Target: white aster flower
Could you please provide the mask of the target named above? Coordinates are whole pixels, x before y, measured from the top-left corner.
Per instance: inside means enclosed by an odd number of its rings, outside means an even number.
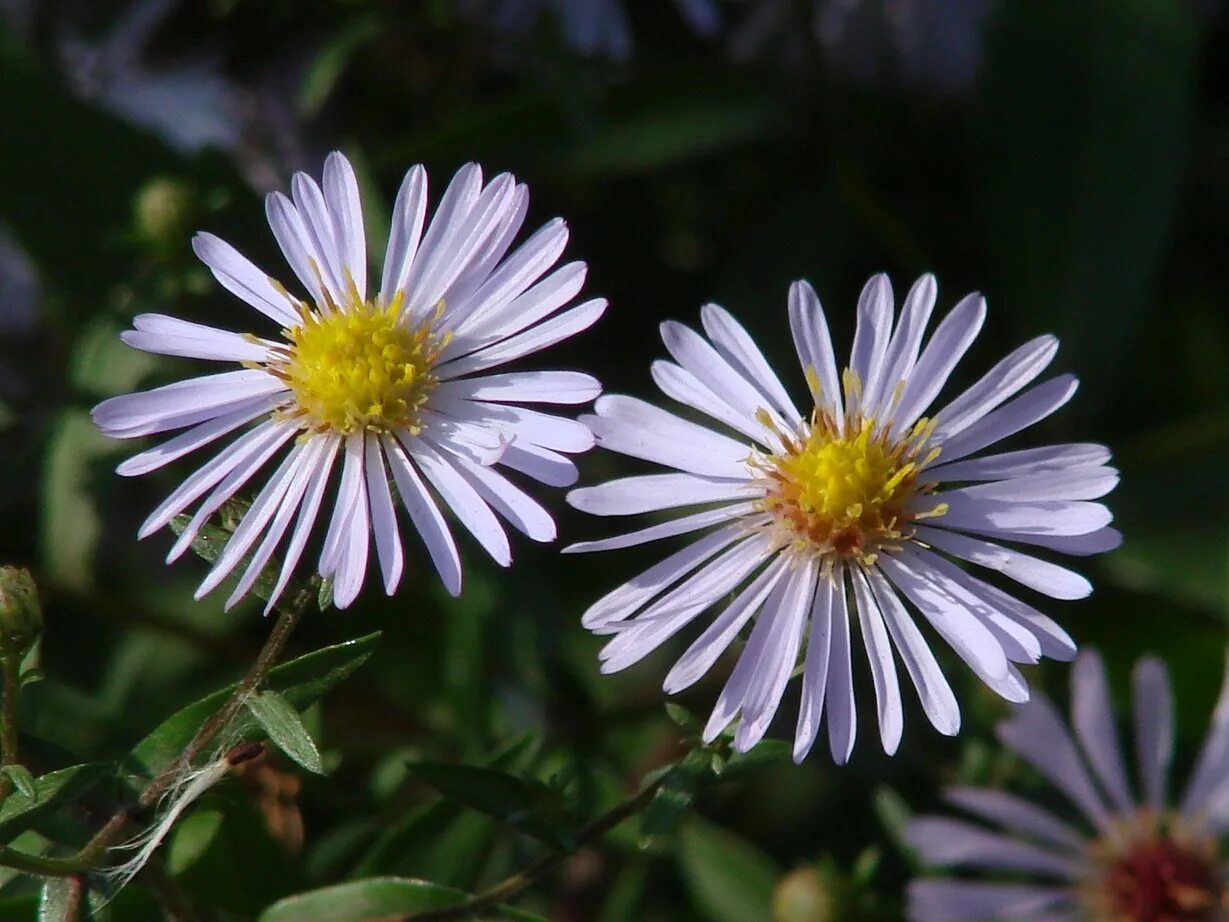
[[[571,491],[569,503],[595,515],[628,515],[703,504],[712,507],[620,537],[571,546],[568,551],[609,550],[707,528],[707,534],[594,603],[582,620],[593,631],[616,635],[600,653],[606,673],[629,667],[716,605],[722,608],[669,672],[663,687],[674,694],[700,679],[754,618],[754,627],[703,734],[710,741],[741,714],[734,746],[745,751],[764,735],[805,644],[801,705],[794,748],[797,761],[810,751],[826,707],[831,750],[838,763],[848,759],[856,736],[850,637],[856,625],[869,658],[884,749],[894,753],[902,735],[903,711],[893,649],[897,652],[931,722],[944,735],[958,732],[959,706],[907,601],[993,691],[1012,701],[1027,700],[1027,685],[1013,664],[1074,657],[1074,643],[1052,619],[950,561],[955,557],[994,570],[1052,598],[1075,599],[1091,593],[1084,577],[1003,542],[1086,556],[1119,544],[1108,509],[1092,500],[1112,490],[1118,478],[1102,445],[1069,444],[972,457],[1055,412],[1075,393],[1076,380],[1063,374],[1017,395],[1047,367],[1058,348],[1054,336],[1044,336],[1023,345],[931,417],[923,417],[979,331],[986,313],[983,298],[970,294],[949,313],[921,348],[937,289],[929,274],[913,285],[895,327],[892,290],[885,276],[872,277],[861,296],[850,365],[840,378],[819,300],[807,282],[794,283],[789,296],[790,326],[815,408],[804,417],[745,330],[722,308],[710,304],[701,311],[705,337],[674,321],[662,325],[664,344],[678,364],[658,361],[651,372],[664,393],[724,425],[734,436],[692,422],[630,396],[604,396],[587,422],[605,448],[676,469]]]
[[[497,514],[537,542],[555,539],[554,520],[536,501],[494,468],[498,464],[549,485],[566,486],[576,480],[576,468],[565,454],[587,451],[594,438],[583,424],[519,405],[588,403],[601,389],[591,376],[567,371],[516,371],[491,374],[489,370],[551,346],[589,327],[606,308],[601,298],[563,310],[583,286],[587,266],[575,261],[554,270],[569,236],[563,220],[552,220],[509,253],[527,212],[528,189],[506,173],[484,185],[481,168],[471,163],[456,174],[427,223],[427,176],[421,165],[410,169],[397,196],[379,290],[368,292],[366,246],[356,177],[347,159],[335,152],[326,160],[322,186],[303,173],[293,176],[291,197],[275,192],[265,200],[271,230],[308,297],[298,298],[218,237],[202,232],[193,241],[194,250],[223,286],[281,328],[276,339],[236,333],[160,315],[138,315],[123,341],[147,352],[240,364],[242,368],[104,401],[92,411],[97,425],[112,438],[132,438],[179,429],[187,430],[119,465],[121,475],[145,474],[240,429],[246,430],[182,483],[148,518],[139,532],[143,538],[202,500],[167,560],[180,556],[209,517],[277,455],[283,455],[196,595],[200,599],[256,548],[226,606],[244,596],[290,530],[272,599],[283,591],[303,552],[337,467],[341,473],[318,565],[319,574],[334,577],[334,601],[343,608],[355,599],[365,578],[372,535],[386,593],[393,593],[403,573],[403,552],[390,477],[446,588],[455,595],[461,588],[460,557],[436,496],[501,566],[511,562],[509,542]]]
[[[909,918],[918,922],[970,922],[996,920],[1062,922],[1212,922],[1229,918],[1229,866],[1219,847],[1229,825],[1229,680],[1222,689],[1212,722],[1183,795],[1171,802],[1168,776],[1174,749],[1174,713],[1171,688],[1165,665],[1153,656],[1140,659],[1133,673],[1133,711],[1139,797],[1135,797],[1128,779],[1102,660],[1094,651],[1079,657],[1072,676],[1071,732],[1054,706],[1040,694],[997,727],[1000,740],[1049,781],[1082,819],[1078,825],[1030,801],[997,789],[949,788],[946,798],[961,810],[1002,830],[948,817],[918,817],[907,828],[906,837],[928,864],[1009,874],[1012,883],[935,878],[916,881],[909,888]],[[1045,883],[1024,882],[1036,876]]]

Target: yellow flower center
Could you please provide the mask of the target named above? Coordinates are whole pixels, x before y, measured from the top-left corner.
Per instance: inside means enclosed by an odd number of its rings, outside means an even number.
[[[935,484],[919,482],[919,470],[935,458],[939,449],[930,449],[921,457],[934,424],[923,418],[902,438],[895,438],[888,427],[879,427],[874,419],[848,413],[841,426],[824,410],[817,409],[796,435],[780,433],[784,448],[779,454],[756,459],[767,481],[762,508],[771,514],[788,539],[800,550],[822,557],[855,558],[869,565],[880,548],[909,538],[911,521],[945,514],[946,506],[941,503],[926,511],[914,511],[910,499],[933,491]]]
[[[399,293],[388,306],[356,301],[345,307],[319,312],[302,307],[303,323],[288,333],[289,345],[269,370],[283,378],[296,398],[292,415],[300,417],[310,429],[347,434],[360,429],[419,431],[419,413],[437,379],[430,372],[448,338],[432,333],[432,326],[438,314],[416,327],[407,326],[400,317],[403,299]]]

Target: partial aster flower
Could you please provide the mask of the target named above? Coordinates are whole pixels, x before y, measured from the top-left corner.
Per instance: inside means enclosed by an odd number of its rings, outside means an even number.
[[[335,579],[334,599],[341,608],[353,602],[363,584],[373,535],[385,591],[392,595],[403,573],[403,550],[390,478],[448,591],[460,593],[462,565],[439,499],[500,565],[509,565],[512,552],[499,516],[536,541],[554,540],[555,524],[544,508],[496,469],[497,464],[554,487],[574,483],[577,470],[566,454],[587,451],[594,439],[584,424],[519,405],[587,403],[601,390],[595,378],[571,371],[489,371],[546,348],[589,327],[606,308],[601,298],[564,310],[583,286],[587,267],[578,261],[550,271],[564,251],[569,233],[561,219],[552,220],[509,253],[527,212],[528,190],[506,173],[485,184],[477,164],[460,169],[427,223],[427,173],[418,165],[409,171],[397,196],[379,290],[368,290],[366,248],[357,182],[349,162],[336,152],[326,161],[322,187],[304,173],[294,175],[291,197],[276,192],[267,197],[268,218],[276,240],[308,297],[293,294],[221,239],[201,232],[192,245],[222,286],[274,322],[274,338],[236,333],[160,315],[138,315],[123,341],[148,352],[233,363],[243,367],[105,401],[92,411],[97,425],[112,438],[133,438],[179,429],[187,430],[119,465],[125,476],[145,474],[231,433],[242,433],[180,485],[148,518],[139,532],[144,538],[202,500],[167,559],[181,556],[206,520],[276,456],[282,457],[197,593],[198,599],[218,585],[254,547],[253,556],[227,601],[228,608],[246,594],[290,531],[270,605],[284,589],[301,556],[336,473],[340,477],[317,570]]]
[[[1133,709],[1139,797],[1131,789],[1115,724],[1103,664],[1096,652],[1082,653],[1072,674],[1071,732],[1054,706],[1044,696],[1037,696],[997,729],[1000,740],[1047,779],[1071,806],[1060,816],[1004,790],[952,787],[945,794],[952,804],[990,826],[944,817],[919,817],[907,827],[906,838],[928,864],[1010,875],[1011,883],[937,878],[915,881],[909,888],[909,918],[915,922],[973,922],[977,920],[1129,922],[1211,922],[1229,917],[1229,865],[1219,847],[1229,825],[1229,681],[1223,686],[1210,728],[1183,794],[1171,801],[1168,778],[1174,747],[1174,719],[1171,687],[1164,664],[1150,656],[1138,661],[1133,676]]]
[[[618,537],[571,546],[568,551],[608,550],[702,530],[708,533],[597,601],[583,616],[586,627],[614,637],[600,653],[606,673],[630,667],[714,607],[721,608],[665,678],[664,689],[673,694],[700,680],[754,618],[754,627],[703,734],[710,741],[741,714],[734,746],[744,751],[762,739],[804,646],[806,651],[794,756],[799,761],[811,750],[825,709],[832,755],[839,763],[849,759],[855,736],[851,643],[855,623],[869,658],[884,749],[894,753],[902,735],[903,711],[893,648],[900,657],[932,724],[945,735],[959,731],[958,704],[908,603],[993,691],[1014,702],[1027,700],[1027,686],[1014,664],[1074,657],[1074,642],[1052,619],[951,561],[973,562],[1056,599],[1077,599],[1092,592],[1085,578],[1013,545],[1086,556],[1110,549],[1121,541],[1105,506],[1090,501],[1109,492],[1119,479],[1102,445],[1067,444],[973,457],[1052,414],[1073,396],[1077,380],[1065,374],[1024,390],[1050,364],[1059,344],[1047,335],[1023,345],[931,417],[924,416],[984,322],[985,302],[971,294],[950,311],[922,349],[923,336],[935,301],[936,281],[927,274],[912,287],[895,328],[892,290],[885,276],[872,277],[860,299],[850,365],[839,377],[827,323],[810,285],[796,282],[789,295],[790,326],[814,407],[803,415],[746,331],[720,306],[702,309],[704,336],[674,321],[662,325],[664,344],[678,364],[657,361],[651,371],[662,392],[724,426],[719,432],[629,396],[604,396],[588,421],[602,447],[675,469],[571,491],[570,504],[596,515],[625,515],[703,505],[706,509]]]

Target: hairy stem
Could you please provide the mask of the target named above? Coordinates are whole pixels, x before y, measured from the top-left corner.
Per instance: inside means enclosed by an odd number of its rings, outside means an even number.
[[[457,922],[468,919],[498,906],[536,884],[558,865],[582,847],[598,840],[625,820],[637,814],[651,802],[661,783],[659,779],[595,819],[580,830],[575,839],[575,846],[571,852],[555,852],[543,856],[524,869],[465,901],[444,908],[417,913],[404,917],[404,922]]]
[[[289,637],[315,597],[320,582],[316,578],[287,604],[278,606],[278,619],[254,663],[226,701],[200,728],[178,757],[149,783],[140,796],[135,807],[118,810],[76,855],[60,859],[38,857],[7,849],[0,849],[0,865],[45,876],[68,876],[92,869],[102,863],[109,848],[117,842],[133,812],[153,806],[167,789],[232,721],[243,707],[248,698],[266,678],[279,657]],[[6,716],[9,697],[6,693],[5,700]]]

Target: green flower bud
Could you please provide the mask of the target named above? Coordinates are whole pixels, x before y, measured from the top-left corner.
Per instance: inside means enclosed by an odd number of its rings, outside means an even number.
[[[42,632],[43,620],[36,585],[30,573],[25,568],[10,566],[0,567],[0,653],[22,655],[29,651]]]
[[[164,245],[171,241],[178,243],[184,235],[192,218],[193,207],[191,190],[183,183],[169,178],[161,177],[149,180],[137,193],[134,204],[134,221],[138,234],[152,246]]]

